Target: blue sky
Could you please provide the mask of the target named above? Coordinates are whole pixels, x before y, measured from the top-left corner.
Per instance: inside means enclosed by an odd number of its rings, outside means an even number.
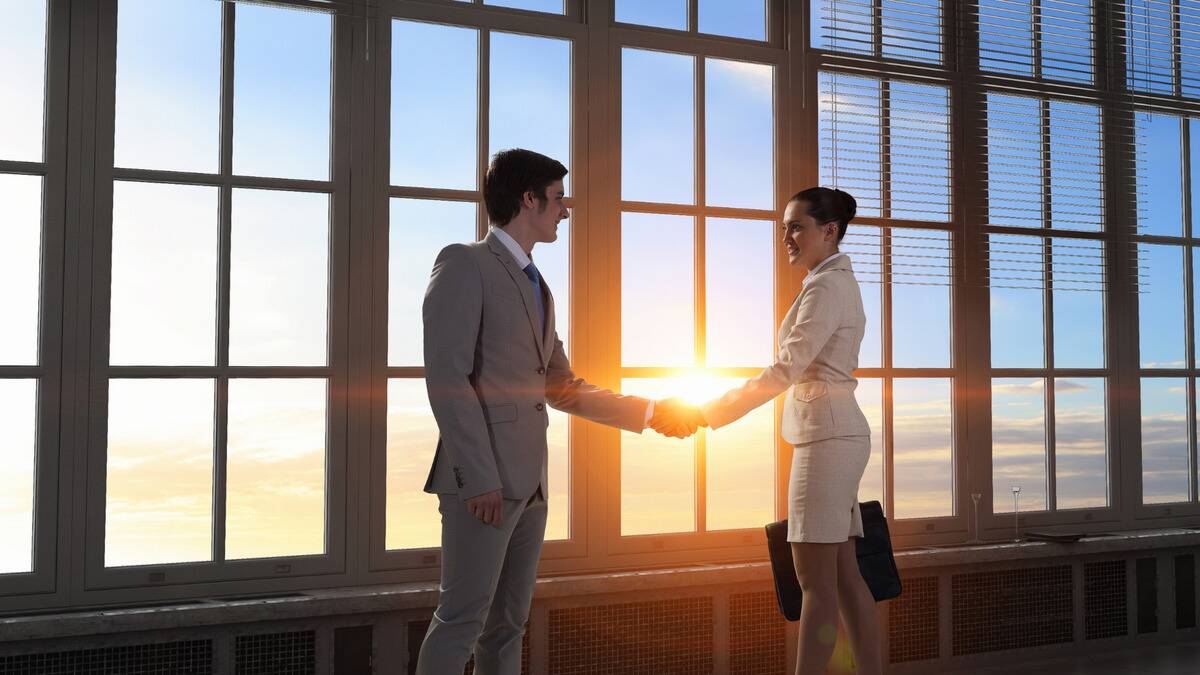
[[[534,149],[572,164],[571,42],[496,31],[490,35],[490,72],[478,72],[479,32],[471,28],[393,21],[390,183],[394,185],[477,190],[477,128],[488,129],[488,154],[514,145]],[[627,200],[695,205],[695,107],[705,106],[706,205],[771,209],[774,205],[774,73],[770,65],[622,48],[620,194]],[[702,226],[707,240],[707,365],[754,367],[772,358],[774,222],[625,213],[621,218],[623,366],[693,366],[693,230]],[[203,365],[214,361],[217,240],[216,188],[119,182],[114,187],[111,361],[115,364]],[[145,551],[162,541],[163,561],[205,559],[211,543],[211,380],[113,382],[108,480],[109,563],[150,562]],[[221,2],[121,0],[118,25],[115,155],[117,166],[212,173],[218,162]],[[238,189],[233,196],[231,359],[238,364],[320,365],[325,362],[329,199],[324,195]],[[230,389],[230,556],[318,552],[323,544],[324,382],[235,382]],[[286,178],[329,178],[331,21],[323,14],[239,4],[235,47],[234,172]],[[889,176],[879,174],[881,126],[867,118],[886,103],[877,78],[821,75],[820,180],[852,191],[864,215],[879,215],[884,178],[892,187],[892,216],[945,223],[950,214],[949,95],[944,87],[893,82],[888,95],[894,156]],[[1041,223],[1040,165],[1047,161],[1054,198],[1048,217],[1055,228],[1101,231],[1099,111],[1083,104],[1052,102],[1049,107],[1050,152],[1043,158],[1034,99],[989,95],[989,151],[1006,161],[991,167],[992,224],[1027,226]],[[1045,399],[1055,400],[1059,508],[1105,504],[1104,383],[1094,377],[995,381],[993,388],[994,489],[1021,481],[1023,510],[1045,505]],[[444,244],[475,238],[476,204],[397,198],[389,201],[388,364],[420,365],[419,307],[433,257]],[[897,516],[910,517],[952,513],[950,380],[908,377],[894,382]],[[420,490],[436,436],[420,381],[392,380],[388,390],[387,546],[425,546],[437,541],[432,502]],[[0,158],[40,161],[43,68],[44,3],[9,2],[0,41],[0,96],[26,102],[0,112]],[[18,318],[0,338],[0,362],[25,365],[35,360],[39,178],[0,175],[0,197],[16,226],[0,232],[0,280],[17,292],[0,299],[0,313]],[[770,514],[770,415],[756,414],[709,439],[709,527],[748,527]],[[680,470],[669,486],[653,482],[666,466],[694,467],[691,442],[623,435],[623,508],[626,533],[693,528],[691,474]],[[1071,272],[1103,255],[1097,244],[1053,240],[1054,355],[1058,367],[1103,368],[1104,298]],[[1184,366],[1184,260],[1180,248],[1143,245],[1140,330],[1142,367]],[[1147,500],[1172,500],[1186,494],[1186,381],[1146,377],[1142,404]],[[1180,118],[1142,114],[1136,119],[1140,141],[1158,151],[1139,157],[1139,224],[1143,234],[1181,234],[1183,222]],[[892,364],[897,367],[949,367],[951,296],[946,286],[898,283],[892,287]],[[0,524],[27,540],[32,501],[32,382],[0,380],[0,413],[18,441],[8,447]],[[1046,297],[1038,290],[994,289],[991,298],[993,367],[1040,367],[1046,332],[1038,323]],[[983,0],[983,67],[1027,75],[1034,70],[1030,15],[1019,2]],[[884,0],[884,56],[931,62],[942,31],[933,0]],[[883,365],[880,232],[856,224],[845,242],[861,278],[868,324],[860,366]],[[1058,36],[1039,45],[1047,78],[1088,82],[1077,69],[1093,57],[1073,20],[1087,16],[1088,0],[1062,0],[1044,18]],[[949,234],[894,232],[891,262],[897,283],[949,273]],[[763,1],[699,0],[698,30],[754,40],[766,37]],[[570,342],[570,223],[563,222],[558,243],[539,246],[534,257],[557,298],[560,334]],[[567,421],[554,413],[551,428],[551,537],[567,537]],[[685,0],[616,0],[618,21],[685,29]],[[882,495],[882,385],[865,379],[858,394],[875,430],[875,449],[863,485],[863,497]],[[1040,238],[996,237],[1016,262],[1005,263],[1040,284]],[[1161,88],[1166,70],[1151,57],[1155,44],[1135,44],[1129,74],[1141,89]],[[859,17],[845,6],[828,46],[850,47]],[[562,0],[488,0],[490,4],[561,13]],[[671,395],[686,385],[679,382],[626,381],[627,390]],[[488,77],[491,114],[481,120],[476,90]],[[1162,24],[1139,0],[1132,0],[1136,21]],[[27,568],[28,553],[19,551],[1,569]],[[696,101],[695,76],[704,74],[705,100]],[[716,392],[733,381],[706,381],[700,389]],[[822,0],[813,0],[816,17],[829,16]],[[1186,46],[1184,59],[1197,62],[1200,50]]]

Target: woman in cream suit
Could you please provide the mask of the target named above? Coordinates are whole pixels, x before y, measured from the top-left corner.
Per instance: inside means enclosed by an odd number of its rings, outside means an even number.
[[[839,243],[856,211],[855,199],[843,191],[817,187],[795,194],[784,211],[783,240],[791,263],[808,269],[801,291],[781,324],[777,360],[757,376],[702,407],[704,419],[714,429],[730,423],[789,389],[783,409],[781,435],[795,446],[788,489],[788,537],[804,599],[799,628],[797,675],[824,674],[836,640],[839,608],[851,640],[858,674],[873,675],[882,671],[879,629],[875,603],[857,567],[854,538],[864,535],[856,495],[870,452],[870,428],[855,399],[855,371],[866,321],[859,288],[848,257],[838,251]]]

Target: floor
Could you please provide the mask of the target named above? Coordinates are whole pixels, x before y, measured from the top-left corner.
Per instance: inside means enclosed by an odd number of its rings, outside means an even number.
[[[973,669],[969,671],[974,675],[1007,675],[1013,673],[1021,673],[1063,675],[1200,675],[1200,641],[1165,645],[1157,645],[1119,651],[1091,654],[1034,662]]]

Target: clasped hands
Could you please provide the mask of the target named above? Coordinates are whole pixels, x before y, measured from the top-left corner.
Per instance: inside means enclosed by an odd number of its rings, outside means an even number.
[[[675,438],[685,438],[694,434],[699,426],[709,426],[701,411],[698,407],[675,398],[667,398],[655,402],[652,416],[649,422],[649,426],[659,433],[663,435]]]

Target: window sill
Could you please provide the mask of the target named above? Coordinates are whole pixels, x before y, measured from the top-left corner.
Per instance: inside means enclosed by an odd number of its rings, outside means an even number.
[[[148,607],[127,607],[0,617],[0,642],[61,638],[138,631],[161,630],[271,621],[300,620],[315,617],[430,609],[436,605],[438,585],[434,582],[410,583],[316,590],[272,596],[200,600]],[[954,567],[1028,560],[1063,558],[1200,546],[1200,528],[1174,528],[1110,533],[1103,536],[1089,536],[1076,543],[1004,542],[897,550],[896,563],[901,570]],[[540,577],[535,597],[539,600],[669,589],[770,583],[771,573],[767,561],[731,564],[705,564],[661,569]]]

